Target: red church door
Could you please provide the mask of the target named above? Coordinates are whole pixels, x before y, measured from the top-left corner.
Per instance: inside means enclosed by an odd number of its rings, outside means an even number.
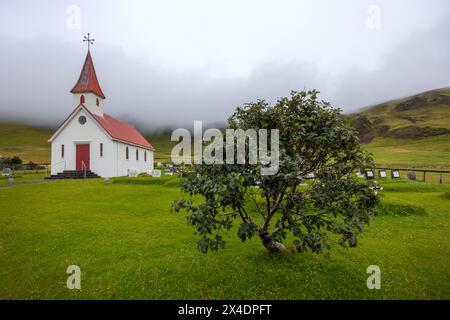
[[[76,170],[79,171],[83,171],[84,167],[82,163],[84,162],[85,166],[86,166],[86,170],[90,170],[90,145],[88,144],[76,144]]]

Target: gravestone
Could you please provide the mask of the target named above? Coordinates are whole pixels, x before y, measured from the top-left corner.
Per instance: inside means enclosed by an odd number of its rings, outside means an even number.
[[[414,171],[410,170],[409,172],[408,170],[407,176],[409,180],[414,180],[415,182],[416,178],[416,175]]]
[[[392,170],[391,175],[392,179],[400,179],[400,172],[397,170]]]
[[[371,180],[375,179],[374,178],[374,172],[370,170],[365,172],[366,178],[366,179]]]
[[[137,177],[139,173],[140,172],[136,171],[128,170],[128,177]]]
[[[9,168],[4,168],[3,171],[2,175],[5,176],[9,177],[12,176],[12,170]]]
[[[387,172],[384,170],[379,170],[378,174],[379,176],[379,178],[386,178],[387,176]]]
[[[109,185],[110,183],[110,179],[109,178],[105,178],[105,180],[104,178],[105,184]]]
[[[161,176],[161,170],[152,170],[152,177],[160,178]]]
[[[358,178],[363,178],[364,176],[361,172],[357,172],[356,175]]]
[[[378,182],[376,181],[373,182],[375,183],[371,186],[369,188],[373,190],[376,196],[377,194],[378,196],[378,192],[384,189],[382,188],[384,187],[379,186]]]

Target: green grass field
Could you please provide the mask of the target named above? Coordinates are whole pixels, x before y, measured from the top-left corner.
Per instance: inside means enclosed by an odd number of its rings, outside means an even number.
[[[187,226],[184,215],[169,212],[171,201],[180,197],[177,178],[160,178],[116,179],[108,186],[101,180],[68,180],[0,189],[0,299],[24,298],[29,299],[205,299],[450,299],[450,186],[388,180],[384,182],[383,201],[386,207],[384,214],[375,217],[363,235],[357,248],[348,250],[334,245],[329,258],[311,253],[269,255],[256,238],[244,244],[236,237],[236,229],[228,234],[226,250],[203,254],[196,249],[196,238],[191,227]],[[66,289],[66,268],[73,264],[80,266],[82,272],[80,292]],[[366,268],[370,265],[380,265],[382,286],[381,290],[369,290],[366,286]]]
[[[444,135],[442,136],[432,137],[415,140],[404,140],[400,141],[396,139],[384,138],[378,138],[363,147],[372,154],[376,165],[398,168],[416,168],[439,169],[450,170],[450,135]]]

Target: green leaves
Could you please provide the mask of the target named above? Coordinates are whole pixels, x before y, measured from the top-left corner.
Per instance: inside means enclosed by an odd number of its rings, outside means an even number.
[[[244,223],[241,223],[238,229],[237,235],[238,235],[242,242],[244,242],[249,239],[251,239],[256,232],[257,230],[254,225],[253,225],[246,223],[242,222]]]

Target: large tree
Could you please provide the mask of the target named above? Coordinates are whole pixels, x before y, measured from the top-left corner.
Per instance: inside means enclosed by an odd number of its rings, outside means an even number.
[[[262,99],[238,108],[228,120],[229,127],[235,129],[279,129],[279,168],[277,174],[261,176],[262,164],[200,164],[192,166],[191,171],[182,178],[181,189],[190,196],[174,202],[173,207],[174,211],[186,210],[188,224],[195,226],[199,238],[198,246],[201,251],[216,250],[224,247],[223,232],[232,229],[234,224],[238,222],[237,234],[243,242],[257,235],[270,253],[285,250],[284,242],[291,241],[299,253],[308,250],[319,253],[328,248],[332,241],[352,247],[357,246],[357,237],[374,212],[379,198],[366,181],[354,177],[354,171],[371,165],[371,158],[362,151],[355,131],[347,120],[341,115],[340,110],[318,99],[318,91],[291,92],[290,97],[279,99],[273,106]]]

